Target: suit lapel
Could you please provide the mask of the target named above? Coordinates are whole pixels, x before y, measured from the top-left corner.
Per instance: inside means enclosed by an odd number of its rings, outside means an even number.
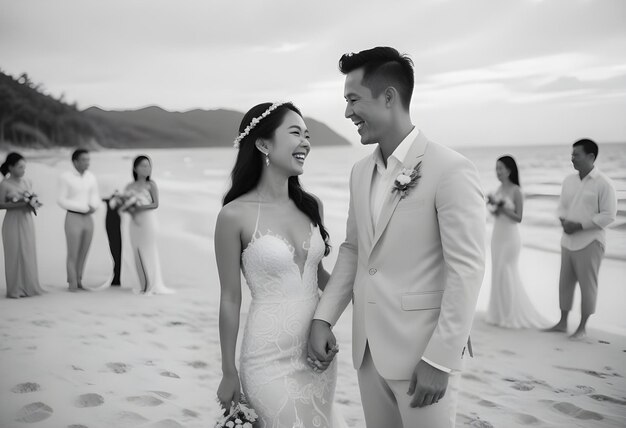
[[[360,177],[358,177],[359,181],[363,183],[363,185],[357,185],[358,191],[357,195],[358,199],[355,203],[355,207],[357,211],[356,215],[363,220],[361,224],[364,224],[367,235],[367,242],[371,243],[373,238],[374,232],[372,221],[371,204],[370,200],[371,194],[372,181],[375,165],[374,157],[371,155],[366,164]]]
[[[371,247],[372,251],[386,228],[396,208],[401,199],[400,192],[392,192],[392,188],[384,190],[389,192],[383,205],[378,221],[374,230],[374,236]],[[422,158],[424,154],[428,141],[421,131],[420,131],[413,143],[404,161],[402,168],[411,169],[415,168]]]

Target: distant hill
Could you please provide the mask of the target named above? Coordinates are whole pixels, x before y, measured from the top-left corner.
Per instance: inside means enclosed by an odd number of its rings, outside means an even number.
[[[230,110],[192,110],[184,112],[171,112],[155,106],[135,110],[109,111],[94,107],[80,111],[76,105],[65,102],[63,96],[56,98],[47,94],[41,84],[35,84],[26,73],[16,78],[0,71],[0,145],[37,148],[57,147],[120,148],[229,147],[236,136],[243,113]],[[315,145],[350,145],[348,141],[324,124],[311,118],[305,118]]]
[[[83,112],[91,119],[108,124],[106,140],[128,143],[124,146],[141,147],[224,147],[230,146],[237,135],[239,124],[243,117],[243,113],[237,111],[221,109],[215,110],[203,110],[197,109],[184,112],[171,112],[156,106],[152,106],[141,109],[121,111],[107,111],[93,106]],[[305,119],[315,145],[326,146],[349,145],[348,140],[338,134],[324,124],[312,118]]]

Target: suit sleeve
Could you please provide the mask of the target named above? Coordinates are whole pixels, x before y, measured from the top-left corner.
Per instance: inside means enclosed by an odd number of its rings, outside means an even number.
[[[353,287],[356,275],[358,259],[358,253],[357,230],[354,207],[353,186],[354,167],[350,179],[350,196],[349,209],[346,230],[346,238],[340,247],[338,257],[330,278],[325,288],[313,318],[325,321],[332,325],[336,323],[352,298]]]
[[[474,316],[475,308],[485,269],[485,212],[484,199],[477,172],[473,164],[464,158],[453,164],[451,169],[444,173],[437,189],[435,198],[445,269],[445,284],[441,308],[436,327],[423,355],[423,358],[450,369],[460,369],[460,356],[469,336]]]

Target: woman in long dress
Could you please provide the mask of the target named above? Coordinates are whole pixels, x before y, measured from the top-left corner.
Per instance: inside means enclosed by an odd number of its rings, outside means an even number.
[[[22,155],[14,152],[8,154],[6,160],[0,167],[0,171],[5,178],[0,184],[0,209],[7,210],[2,227],[2,239],[4,248],[5,270],[7,290],[7,298],[17,298],[38,295],[44,292],[39,283],[33,213],[39,206],[38,200],[33,195],[31,181],[25,177],[26,162]]]
[[[496,161],[496,175],[501,184],[494,195],[490,195],[488,201],[492,208],[492,212],[495,218],[491,243],[492,271],[492,285],[490,299],[486,319],[488,323],[507,328],[525,328],[546,326],[546,321],[535,309],[524,288],[519,271],[519,256],[521,248],[521,241],[519,228],[523,215],[523,196],[521,190],[517,165],[514,159],[510,156],[503,156]]]
[[[307,342],[310,326],[319,298],[319,290],[323,290],[330,276],[322,267],[322,258],[329,253],[328,234],[323,224],[321,201],[301,188],[298,180],[310,149],[309,134],[300,111],[290,103],[263,103],[252,108],[243,118],[235,144],[239,149],[232,175],[232,186],[225,196],[215,229],[215,248],[221,288],[219,321],[223,376],[217,392],[218,399],[225,410],[240,401],[242,390],[248,403],[259,413],[259,427],[335,428],[340,425],[333,417],[333,400],[336,381],[336,361],[325,366],[326,370],[312,369],[307,363]],[[242,341],[239,367],[234,363],[242,297],[240,269],[244,275],[252,296]],[[329,356],[337,352],[335,348],[329,351]]]
[[[139,287],[135,290],[141,294],[171,294],[175,292],[164,285],[157,245],[158,226],[155,211],[159,205],[159,195],[157,185],[150,177],[152,170],[151,160],[146,156],[142,155],[135,158],[133,165],[133,181],[125,187],[125,200],[122,204],[121,210],[129,213],[131,218],[128,223],[131,251],[139,281]]]

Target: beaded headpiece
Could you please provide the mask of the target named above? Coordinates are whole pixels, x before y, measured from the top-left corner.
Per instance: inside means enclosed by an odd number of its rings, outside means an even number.
[[[240,144],[241,140],[247,136],[258,124],[261,120],[268,116],[273,111],[280,106],[287,102],[275,102],[266,110],[259,116],[252,119],[249,125],[239,135],[234,141],[233,146],[234,148],[239,149]]]

